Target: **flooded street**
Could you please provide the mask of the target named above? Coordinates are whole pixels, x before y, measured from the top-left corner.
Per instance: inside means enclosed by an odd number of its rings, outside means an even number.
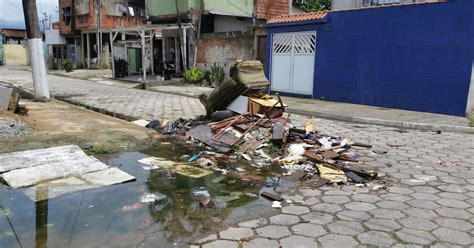
[[[163,170],[145,170],[137,160],[151,156],[157,156],[176,161],[181,155],[189,155],[193,152],[181,144],[168,144],[155,147],[141,153],[133,152],[104,156],[100,159],[110,166],[118,168],[136,177],[136,181],[104,188],[74,192],[52,199],[35,203],[18,190],[13,190],[2,184],[0,191],[0,247],[71,247],[130,246],[180,247],[185,246],[192,240],[207,232],[221,228],[240,220],[259,216],[272,211],[267,200],[254,198],[252,194],[258,195],[262,183],[255,183],[230,177],[223,177],[215,173],[198,179]],[[212,199],[213,206],[204,207],[200,205],[199,196],[196,192],[208,192]],[[154,194],[164,198],[152,203],[141,202],[145,194]],[[271,175],[271,171],[262,172],[254,171],[259,175]]]

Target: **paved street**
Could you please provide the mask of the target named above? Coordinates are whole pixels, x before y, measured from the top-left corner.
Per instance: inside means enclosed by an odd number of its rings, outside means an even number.
[[[173,119],[181,117],[190,118],[206,113],[198,99],[156,92],[133,89],[122,88],[100,84],[84,80],[48,75],[48,79],[51,93],[55,98],[59,98],[67,101],[79,103],[83,105],[106,110],[110,112],[137,118],[152,119],[159,119],[168,118]],[[14,70],[0,67],[0,81],[4,81],[10,83],[32,90],[33,89],[31,72],[24,70]]]
[[[356,148],[361,155],[361,164],[379,169],[391,185],[387,190],[373,190],[367,187],[343,186],[326,186],[316,189],[300,187],[285,195],[286,199],[291,199],[294,203],[283,208],[279,214],[265,218],[245,221],[218,233],[209,233],[207,237],[198,242],[203,248],[218,247],[237,247],[240,240],[244,247],[317,247],[392,246],[396,245],[414,247],[434,244],[438,247],[465,247],[474,245],[474,135],[444,132],[440,134],[368,125],[348,123],[317,119],[317,130],[330,135],[349,137],[355,141],[373,144],[374,149]],[[53,94],[97,107],[105,108],[119,113],[143,118],[180,117],[192,117],[205,112],[197,99],[166,94],[119,88],[96,84],[86,81],[48,76]],[[24,85],[29,82],[29,72],[0,70],[0,80],[9,81],[15,80]],[[304,123],[305,116],[291,115],[295,123]],[[438,159],[447,163],[437,164]]]
[[[280,214],[262,219],[245,221],[226,230],[213,234],[201,240],[203,248],[218,247],[237,247],[239,239],[250,241],[243,243],[243,247],[317,247],[338,247],[371,246],[385,247],[399,245],[399,246],[420,247],[426,245],[436,245],[436,247],[465,247],[474,244],[474,136],[450,133],[435,134],[431,132],[405,131],[384,127],[337,122],[318,119],[318,130],[328,134],[350,137],[357,141],[367,142],[374,145],[373,149],[356,149],[362,156],[363,164],[378,168],[393,185],[386,190],[375,191],[368,188],[360,188],[353,186],[326,186],[318,189],[300,188],[285,196],[295,202],[303,202],[284,207]],[[438,165],[435,161],[440,160],[459,164],[453,167]],[[293,116],[293,120],[301,123],[305,118],[301,116]],[[374,154],[372,150],[380,151],[385,150],[387,154]]]

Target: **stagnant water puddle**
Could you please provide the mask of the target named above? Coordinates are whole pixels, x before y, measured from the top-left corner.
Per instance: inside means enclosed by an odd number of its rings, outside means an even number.
[[[151,156],[157,156],[177,161],[180,155],[189,155],[196,151],[188,148],[182,144],[166,144],[146,151],[123,153],[101,159],[109,165],[115,166],[136,177],[137,181],[100,189],[79,191],[41,202],[35,203],[20,192],[1,185],[0,190],[0,247],[91,247],[110,246],[179,247],[186,246],[189,241],[211,230],[220,229],[231,223],[244,219],[260,216],[271,211],[270,202],[261,198],[252,198],[244,193],[258,194],[261,185],[233,178],[214,180],[221,175],[214,174],[197,179],[162,170],[145,171],[137,160]],[[211,208],[202,208],[193,192],[206,189],[215,201],[215,206]],[[163,194],[166,198],[156,203],[142,203],[141,198],[148,193]],[[273,171],[254,172],[257,175],[271,176]],[[242,162],[234,162],[238,165],[249,169],[249,165]],[[229,201],[230,196],[235,199]]]

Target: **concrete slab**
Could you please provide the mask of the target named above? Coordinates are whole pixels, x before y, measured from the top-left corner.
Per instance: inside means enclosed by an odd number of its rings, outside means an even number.
[[[101,186],[109,186],[135,180],[136,178],[116,168],[110,168],[108,169],[94,172],[81,175],[81,178],[85,180],[91,184]]]
[[[75,161],[80,159],[87,155],[78,147],[74,145],[65,146],[42,149],[31,151],[26,151],[3,154],[0,155],[0,173],[8,172],[9,171],[28,167],[32,167],[40,165],[55,163],[67,161]]]
[[[66,194],[72,193],[78,191],[98,188],[132,181],[136,179],[136,178],[116,168],[110,168],[105,170],[93,172],[77,176],[60,179],[40,184],[22,189],[22,192],[32,200],[36,202],[57,197]]]
[[[13,90],[12,88],[5,87],[0,85],[0,110],[2,110],[7,111],[8,109],[9,104],[11,95]]]

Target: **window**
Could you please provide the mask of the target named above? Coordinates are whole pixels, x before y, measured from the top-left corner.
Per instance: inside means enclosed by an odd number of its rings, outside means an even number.
[[[64,7],[66,8],[62,8],[62,13],[63,13],[62,17],[63,21],[65,24],[65,25],[69,26],[71,22],[71,7]]]

